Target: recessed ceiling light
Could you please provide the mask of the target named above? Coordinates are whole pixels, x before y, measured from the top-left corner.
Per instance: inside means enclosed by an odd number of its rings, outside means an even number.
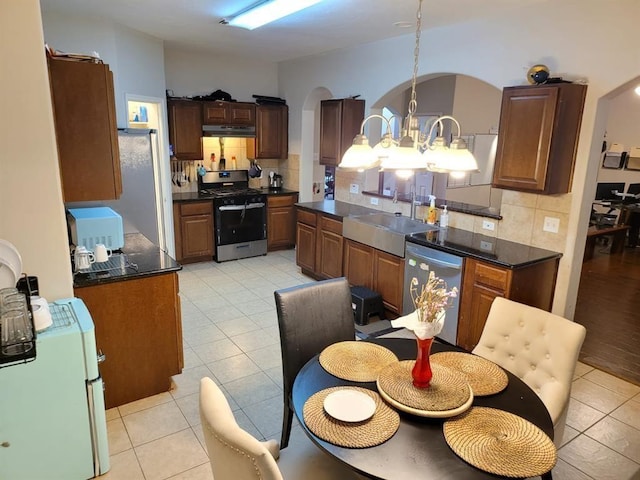
[[[634,91],[635,91],[636,94],[640,96],[640,85],[636,87]]]

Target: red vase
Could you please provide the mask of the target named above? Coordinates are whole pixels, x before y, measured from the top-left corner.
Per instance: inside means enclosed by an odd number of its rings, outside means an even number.
[[[412,371],[413,385],[418,388],[429,388],[432,377],[432,372],[430,364],[430,350],[433,342],[433,338],[419,339],[421,338],[416,337],[417,343],[417,357]]]

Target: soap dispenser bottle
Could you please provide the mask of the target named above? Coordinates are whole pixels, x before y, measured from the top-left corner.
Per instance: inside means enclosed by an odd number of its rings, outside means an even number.
[[[433,195],[429,195],[430,204],[428,210],[426,223],[432,225],[434,225],[436,221],[437,212],[435,204],[435,199],[437,198]]]
[[[449,215],[447,209],[447,205],[443,205],[443,211],[440,216],[439,225],[442,228],[447,228],[448,226],[448,219]]]

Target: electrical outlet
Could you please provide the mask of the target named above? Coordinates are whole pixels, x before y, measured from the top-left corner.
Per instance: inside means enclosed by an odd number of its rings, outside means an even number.
[[[379,203],[379,199],[376,197],[371,197],[370,200],[370,204],[373,205],[378,205]]]
[[[546,217],[545,215],[544,219],[543,230],[544,231],[552,233],[558,233],[559,229],[560,219],[555,217]]]
[[[359,185],[357,184],[350,184],[350,193],[355,194],[359,193]]]
[[[493,243],[491,242],[484,241],[480,241],[480,249],[484,251],[492,251],[493,249]]]
[[[483,220],[482,227],[483,229],[493,231],[495,230],[495,223],[491,221],[487,220]]]

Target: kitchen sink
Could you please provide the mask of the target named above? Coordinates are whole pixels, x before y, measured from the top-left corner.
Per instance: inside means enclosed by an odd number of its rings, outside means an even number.
[[[405,217],[384,213],[373,213],[364,215],[350,216],[343,218],[343,236],[347,238],[364,244],[397,256],[404,257],[405,236],[409,234],[438,230],[438,227]]]

